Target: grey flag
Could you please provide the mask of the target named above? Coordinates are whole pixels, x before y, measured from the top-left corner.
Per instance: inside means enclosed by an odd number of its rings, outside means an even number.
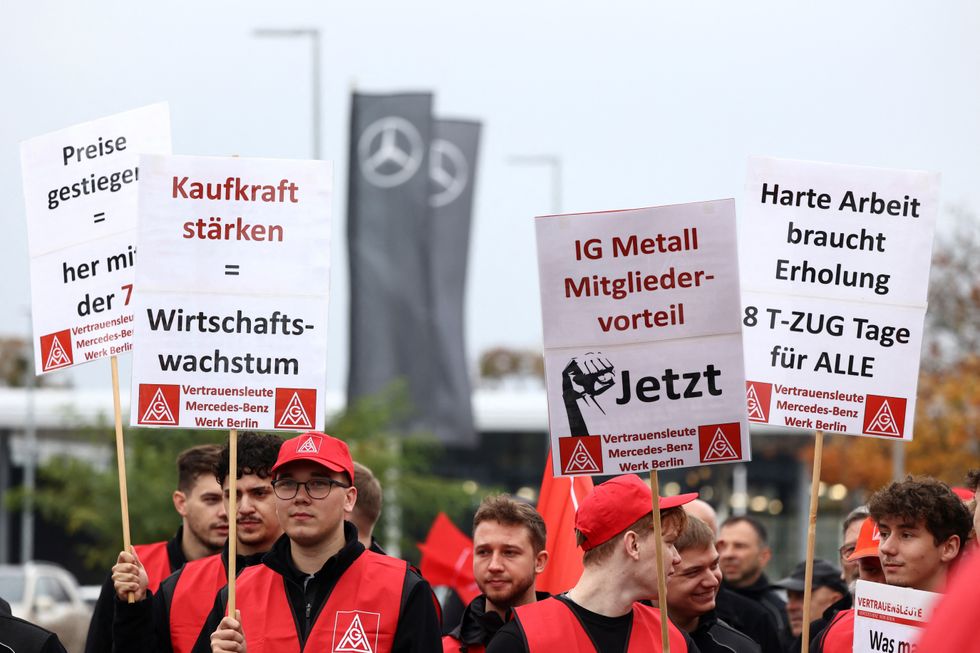
[[[428,148],[432,137],[432,95],[423,93],[392,95],[354,94],[352,100],[348,207],[348,237],[350,272],[350,348],[348,401],[379,392],[397,380],[405,380],[416,414],[408,427],[432,429],[421,417],[430,412],[433,381],[431,339],[431,308],[428,264],[430,205]]]
[[[473,445],[476,441],[471,402],[471,384],[466,362],[464,338],[464,301],[480,124],[475,122],[458,120],[436,120],[429,155],[431,193],[430,202],[432,212],[429,230],[431,246],[429,261],[430,296],[432,300],[431,318],[433,378],[431,420],[436,436],[445,443]]]

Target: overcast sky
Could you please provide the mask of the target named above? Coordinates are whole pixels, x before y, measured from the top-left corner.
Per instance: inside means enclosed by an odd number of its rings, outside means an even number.
[[[5,0],[0,9],[0,86],[4,100],[0,128],[0,187],[4,232],[0,242],[0,335],[28,335],[30,293],[19,154],[21,140],[80,122],[164,100],[170,102],[174,153],[302,158],[311,156],[311,54],[307,40],[254,38],[256,27],[315,27],[321,31],[323,157],[337,162],[327,387],[339,391],[346,384],[347,346],[346,170],[349,93],[353,87],[366,91],[432,90],[439,116],[477,118],[484,123],[472,241],[467,306],[467,338],[471,363],[490,346],[540,349],[541,330],[532,217],[552,210],[548,170],[508,164],[510,155],[543,153],[561,156],[563,170],[562,209],[569,212],[644,206],[733,197],[741,204],[747,156],[761,155],[942,172],[940,230],[953,207],[980,208],[980,3],[964,0],[939,3],[882,0],[802,2],[593,2],[496,0],[490,3],[417,1],[201,2],[17,2]],[[71,371],[79,384],[109,385],[109,364],[103,360]],[[128,385],[128,356],[123,356],[123,386]]]

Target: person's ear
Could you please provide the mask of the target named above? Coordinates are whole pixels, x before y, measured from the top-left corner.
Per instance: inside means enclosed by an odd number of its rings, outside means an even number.
[[[942,562],[947,563],[952,562],[957,556],[959,554],[961,542],[959,535],[953,535],[940,545],[940,558]]]
[[[175,490],[172,496],[174,507],[175,509],[182,518],[187,516],[187,507],[186,509],[187,497],[181,490]]]
[[[539,574],[543,572],[549,560],[549,554],[547,550],[542,550],[536,554],[535,559],[535,574]]]

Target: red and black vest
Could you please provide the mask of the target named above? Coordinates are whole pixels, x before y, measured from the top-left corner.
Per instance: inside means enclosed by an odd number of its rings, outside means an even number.
[[[854,627],[854,609],[841,610],[826,628],[820,636],[817,649],[825,653],[851,653],[853,649]]]
[[[515,608],[514,614],[521,627],[527,641],[529,653],[552,653],[557,650],[566,653],[595,653],[595,646],[578,618],[570,607],[556,597]],[[639,603],[634,603],[632,626],[627,649],[628,653],[648,653],[652,651],[661,651],[661,626],[659,610]],[[670,622],[668,628],[671,653],[687,653],[686,641],[680,631]]]
[[[172,573],[171,565],[167,549],[167,541],[149,544],[137,545],[133,547],[148,576],[148,589],[154,593],[156,593],[162,581]]]
[[[204,624],[214,604],[214,597],[227,583],[227,571],[220,553],[187,563],[182,569],[176,583],[170,605],[169,616],[169,627],[173,653],[190,653]]]
[[[306,651],[371,651],[375,653],[390,653],[400,616],[401,600],[408,566],[405,561],[364,551],[338,580],[312,626],[305,647]],[[236,608],[240,611],[249,653],[300,653],[300,640],[283,577],[263,563],[245,569],[236,581]]]
[[[443,653],[485,653],[485,646],[482,644],[464,644],[459,640],[450,635],[445,635],[442,640],[443,648]]]

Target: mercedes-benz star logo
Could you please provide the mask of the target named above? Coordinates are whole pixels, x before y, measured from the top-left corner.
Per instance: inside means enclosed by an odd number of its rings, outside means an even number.
[[[460,149],[452,142],[442,139],[434,139],[430,148],[429,172],[434,192],[429,198],[430,206],[436,208],[448,205],[461,195],[468,182],[468,166],[465,157]]]
[[[362,132],[358,144],[358,156],[361,172],[370,183],[381,188],[391,188],[403,184],[413,176],[420,166],[424,155],[424,145],[418,130],[408,121],[400,117],[388,116],[375,121]]]

